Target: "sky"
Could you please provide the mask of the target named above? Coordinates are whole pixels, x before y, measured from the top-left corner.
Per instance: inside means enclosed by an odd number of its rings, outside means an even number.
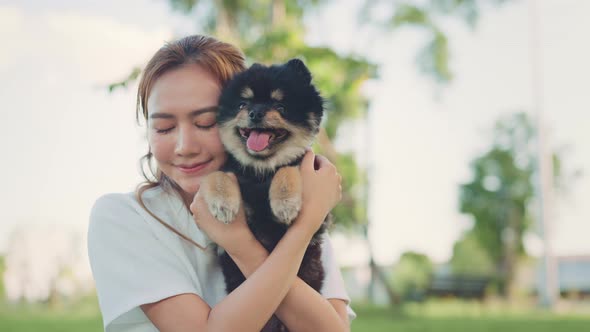
[[[5,178],[0,189],[0,252],[5,250],[14,229],[49,225],[56,228],[73,229],[82,234],[86,231],[89,212],[95,200],[104,193],[132,191],[140,180],[137,161],[147,150],[143,129],[135,123],[135,86],[108,94],[106,86],[125,77],[134,66],[142,66],[165,41],[177,36],[198,32],[191,19],[170,11],[166,1],[149,0],[115,1],[25,1],[0,1],[0,40],[4,41],[0,54],[0,111],[3,121],[0,144],[3,162],[0,169]],[[458,212],[458,186],[470,180],[469,162],[490,146],[492,124],[500,116],[519,111],[532,112],[529,1],[517,1],[497,9],[486,10],[474,31],[453,21],[444,24],[450,41],[451,65],[455,78],[449,85],[439,87],[418,71],[414,58],[425,37],[418,31],[406,29],[383,35],[355,25],[359,1],[330,4],[320,13],[305,18],[308,28],[307,42],[314,45],[328,45],[343,53],[363,54],[380,65],[380,76],[364,88],[371,102],[367,123],[344,126],[337,143],[340,148],[357,150],[361,164],[369,166],[371,183],[369,192],[372,248],[378,263],[391,264],[406,250],[421,251],[441,263],[450,257],[453,244],[470,225],[470,218]],[[551,147],[570,147],[564,158],[567,167],[582,169],[587,173],[573,183],[570,191],[557,200],[552,237],[554,250],[558,255],[590,254],[590,203],[590,96],[587,92],[590,74],[590,45],[588,41],[590,2],[582,0],[538,0],[538,9],[543,100],[542,109],[548,127]],[[333,238],[340,263],[348,265],[363,263],[368,249],[361,240],[335,234]],[[526,241],[532,252],[539,252],[539,238],[530,233]]]

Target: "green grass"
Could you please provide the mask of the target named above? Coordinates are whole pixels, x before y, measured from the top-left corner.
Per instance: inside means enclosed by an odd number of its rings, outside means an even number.
[[[418,319],[414,318],[410,319],[392,319],[389,317],[382,316],[369,319],[362,318],[352,323],[352,331],[391,332],[399,331],[410,332],[433,332],[437,331],[468,332],[480,331],[485,332],[561,332],[588,331],[590,320],[555,320],[519,319],[505,319],[497,318],[493,319],[485,318],[479,319],[445,318],[433,319],[435,318]]]
[[[76,331],[87,332],[98,332],[103,331],[100,316],[94,317],[72,317],[59,315],[53,316],[41,316],[24,313],[14,316],[5,316],[0,313],[0,331],[13,332],[36,332],[40,331],[49,332],[72,332]]]
[[[575,332],[590,331],[590,315],[557,315],[535,309],[511,308],[500,305],[483,305],[476,303],[456,301],[439,301],[416,305],[408,305],[396,309],[366,306],[358,306],[354,308],[358,316],[352,323],[353,332],[465,332]],[[50,332],[97,332],[102,331],[101,317],[96,307],[96,298],[88,298],[81,302],[49,309],[41,305],[9,305],[0,303],[0,332],[35,332],[39,331]]]
[[[488,332],[581,332],[590,330],[590,316],[576,315],[559,315],[536,309],[527,309],[522,307],[514,308],[498,305],[484,305],[474,302],[446,301],[435,301],[422,304],[412,304],[397,309],[363,306],[354,308],[358,316],[352,323],[352,331],[357,332],[403,332]]]
[[[62,303],[51,308],[41,304],[11,304],[0,302],[0,331],[5,332],[35,332],[39,331],[50,332],[72,332],[76,331],[85,332],[98,332],[103,331],[102,324],[102,319],[98,307],[96,297],[91,296],[73,303]]]

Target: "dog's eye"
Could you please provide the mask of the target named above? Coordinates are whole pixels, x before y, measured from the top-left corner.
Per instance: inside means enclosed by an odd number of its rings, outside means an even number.
[[[284,112],[285,108],[284,105],[280,104],[276,104],[278,105],[274,105],[276,106],[274,107],[276,111],[280,112]]]
[[[247,106],[247,103],[245,102],[241,102],[239,105],[239,109],[242,110]]]

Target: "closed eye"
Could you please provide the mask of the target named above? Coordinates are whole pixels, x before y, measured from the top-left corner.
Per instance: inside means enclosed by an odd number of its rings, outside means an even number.
[[[156,132],[159,134],[164,134],[168,133],[174,129],[174,127],[169,127],[171,128],[163,129],[156,129]]]
[[[196,127],[200,129],[209,129],[215,126],[216,126],[217,123],[215,122],[211,123],[213,124],[207,125],[203,125],[195,124]]]

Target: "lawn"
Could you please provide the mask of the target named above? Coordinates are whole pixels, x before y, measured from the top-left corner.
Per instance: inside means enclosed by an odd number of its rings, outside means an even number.
[[[36,332],[40,331],[47,332],[98,332],[103,331],[102,326],[102,319],[99,312],[96,297],[92,296],[78,301],[74,303],[56,305],[50,309],[46,305],[36,304],[29,305],[21,304],[9,304],[0,301],[0,332]]]
[[[360,332],[368,331],[375,332],[428,332],[433,331],[450,332],[475,332],[479,331],[520,332],[576,332],[589,331],[590,321],[590,316],[576,315],[558,315],[537,311],[525,310],[478,308],[476,304],[436,303],[424,305],[407,306],[399,310],[366,306],[359,306],[355,307],[358,317],[353,322],[351,331]],[[50,310],[39,307],[20,307],[0,305],[0,332],[35,332],[39,331],[50,332],[64,332],[77,331],[87,332],[102,331],[101,317],[92,301],[86,301],[85,304]]]
[[[424,315],[406,314],[384,308],[355,308],[359,317],[352,322],[352,331],[359,332],[369,331],[374,332],[434,332],[438,331],[445,332],[488,332],[581,332],[590,330],[590,317],[572,316],[561,316],[546,314],[542,315],[528,314],[514,314],[500,315],[483,313],[481,317],[450,315],[446,317],[437,315]]]
[[[0,331],[7,332],[37,332],[41,331],[46,332],[98,332],[103,331],[100,316],[90,317],[71,317],[59,315],[53,316],[29,314],[28,312],[14,316],[7,316],[0,313]]]

